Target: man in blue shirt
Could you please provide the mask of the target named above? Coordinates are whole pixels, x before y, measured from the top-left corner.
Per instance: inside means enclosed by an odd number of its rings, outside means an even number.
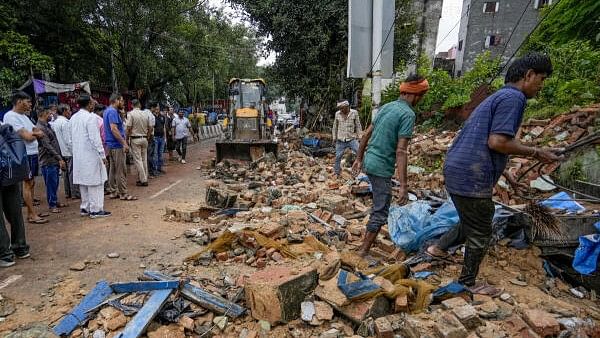
[[[427,250],[428,254],[435,257],[443,257],[450,246],[465,242],[465,251],[463,267],[458,282],[470,287],[474,286],[480,264],[486,254],[492,233],[492,221],[495,209],[492,199],[493,189],[505,169],[509,155],[528,156],[545,163],[557,161],[561,159],[552,149],[540,149],[522,145],[515,137],[522,121],[527,99],[535,97],[542,88],[544,80],[551,75],[553,68],[548,56],[538,53],[532,53],[514,61],[510,66],[505,77],[506,85],[481,103],[473,112],[448,151],[444,167],[445,185],[456,208],[461,222],[451,230],[442,236],[438,245],[430,246]],[[516,190],[517,184],[509,173],[504,175]]]
[[[110,199],[120,198],[122,200],[128,200],[137,199],[127,194],[126,167],[126,155],[129,151],[129,147],[126,141],[124,125],[123,121],[119,112],[124,106],[124,100],[121,94],[113,93],[110,98],[110,106],[104,111],[103,118],[105,138],[106,145],[108,149],[108,157],[110,165],[108,176],[108,190],[111,194]]]

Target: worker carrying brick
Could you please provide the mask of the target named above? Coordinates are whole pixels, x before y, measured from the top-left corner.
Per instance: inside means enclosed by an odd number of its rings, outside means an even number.
[[[489,290],[489,295],[495,292],[486,284],[475,285],[480,265],[488,249],[492,234],[492,224],[495,208],[492,198],[493,189],[502,174],[515,190],[519,188],[512,175],[505,171],[509,155],[530,156],[546,164],[563,159],[557,155],[558,149],[538,148],[523,145],[515,137],[520,127],[527,100],[536,96],[542,88],[545,79],[552,74],[553,69],[551,61],[548,56],[538,53],[532,53],[515,60],[509,67],[505,77],[505,86],[487,98],[473,111],[448,151],[444,166],[445,185],[458,212],[460,223],[443,235],[438,244],[427,248],[427,254],[435,258],[443,258],[448,256],[447,249],[453,245],[465,244],[464,264],[458,281],[478,293],[488,293],[478,291]]]
[[[423,97],[429,89],[429,84],[426,79],[418,75],[410,75],[400,86],[400,95],[398,100],[383,105],[366,131],[361,140],[356,160],[352,168],[355,175],[362,169],[367,174],[371,184],[373,196],[373,205],[367,227],[367,232],[358,253],[363,257],[367,255],[369,250],[381,228],[387,221],[393,190],[398,197],[399,204],[405,204],[408,200],[407,163],[408,163],[407,150],[409,142],[413,134],[415,115],[413,108]],[[392,187],[392,176],[399,182],[398,186]]]

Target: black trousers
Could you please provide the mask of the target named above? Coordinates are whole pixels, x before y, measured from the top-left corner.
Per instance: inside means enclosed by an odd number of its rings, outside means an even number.
[[[0,259],[9,258],[13,258],[13,252],[17,252],[20,255],[27,253],[29,251],[29,247],[26,242],[26,235],[20,198],[15,197],[21,195],[21,182],[5,187],[0,187]],[[10,236],[7,230],[4,218],[10,223],[11,231]]]
[[[175,142],[175,149],[177,152],[179,156],[181,156],[182,159],[185,160],[187,148],[187,137],[185,137],[181,139],[177,139]]]
[[[441,237],[438,245],[441,249],[446,250],[453,245],[465,244],[465,257],[463,267],[459,281],[464,284],[470,286],[474,284],[479,270],[479,266],[487,251],[492,235],[492,223],[495,209],[494,204],[491,198],[476,198],[460,196],[451,194],[451,198],[457,210],[460,221],[457,225]]]

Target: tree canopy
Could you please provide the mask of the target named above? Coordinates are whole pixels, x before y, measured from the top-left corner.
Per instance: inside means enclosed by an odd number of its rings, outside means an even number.
[[[94,88],[99,88],[137,91],[143,98],[174,99],[185,106],[211,97],[214,77],[216,95],[226,96],[226,85],[229,78],[235,76],[255,76],[257,72],[258,42],[252,29],[240,24],[234,24],[219,10],[210,8],[202,0],[148,0],[143,2],[131,0],[84,0],[80,1],[58,0],[54,1],[16,0],[7,0],[0,5],[0,45],[8,47],[0,50],[0,84],[5,88],[13,88],[24,82],[32,72],[37,76],[47,76],[55,82],[76,82],[90,80]]]

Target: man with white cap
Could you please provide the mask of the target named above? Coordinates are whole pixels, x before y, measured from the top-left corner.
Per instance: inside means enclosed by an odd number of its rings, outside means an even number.
[[[360,119],[357,110],[351,109],[348,100],[342,100],[337,103],[338,110],[335,114],[334,124],[332,130],[333,141],[335,142],[336,150],[336,156],[334,170],[336,176],[339,176],[341,171],[341,159],[346,149],[350,148],[356,155],[359,148],[358,138],[362,130]]]

